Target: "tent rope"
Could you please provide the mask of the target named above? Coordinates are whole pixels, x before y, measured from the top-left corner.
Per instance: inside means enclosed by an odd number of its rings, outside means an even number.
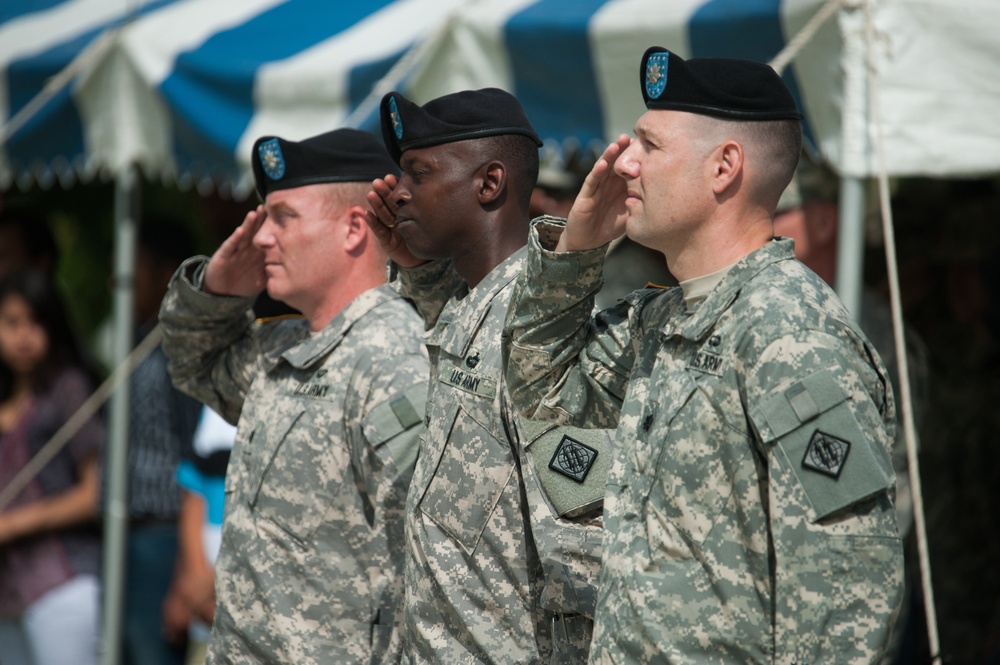
[[[852,0],[828,0],[805,25],[768,64],[780,75],[792,60],[796,58],[801,50],[812,40],[822,25],[832,17],[845,5]]]
[[[132,351],[108,378],[98,387],[66,422],[42,447],[34,456],[0,492],[0,512],[5,508],[71,439],[106,402],[114,391],[161,342],[163,337],[161,325],[157,324],[153,329]]]
[[[939,665],[942,661],[932,583],[930,561],[917,448],[917,441],[903,324],[895,236],[883,139],[883,124],[874,55],[876,38],[870,0],[864,0],[867,72],[871,105],[870,111],[874,122],[874,140],[877,163],[877,179],[890,293],[890,302],[896,353],[900,378],[901,403],[910,482],[914,506],[914,520],[929,643],[932,664]]]
[[[922,489],[919,470],[918,448],[902,316],[896,246],[883,139],[883,125],[874,58],[875,32],[870,0],[861,0],[865,17],[866,67],[874,128],[878,186],[890,295],[890,305],[900,382],[900,400],[908,463],[908,474],[913,497],[914,521],[929,644],[932,665],[940,665],[942,661],[938,632],[936,609],[934,601]],[[857,5],[857,0],[829,0],[805,25],[769,63],[779,75],[813,38],[821,26],[843,7]]]

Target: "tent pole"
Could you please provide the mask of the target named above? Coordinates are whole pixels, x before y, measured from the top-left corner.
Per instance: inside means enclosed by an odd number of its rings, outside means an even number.
[[[839,224],[837,266],[835,290],[849,311],[856,319],[860,317],[864,250],[864,224],[865,194],[864,179],[857,177],[842,176],[839,197]]]
[[[119,383],[112,396],[109,408],[109,429],[104,516],[103,592],[101,665],[116,665],[120,660],[127,536],[127,464],[131,380],[127,378]],[[125,169],[115,180],[114,298],[113,303],[114,325],[112,366],[118,367],[127,359],[132,345],[134,275],[137,229],[137,175],[135,166]]]

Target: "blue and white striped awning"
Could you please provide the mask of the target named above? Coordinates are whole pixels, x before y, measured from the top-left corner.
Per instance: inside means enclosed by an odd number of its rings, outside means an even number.
[[[823,6],[838,2],[832,15],[782,72],[805,112],[811,142],[843,173],[862,177],[877,172],[872,148],[877,137],[866,57],[872,54],[888,171],[893,174],[960,175],[1000,171],[1000,19],[1000,4],[993,0],[907,0],[451,0],[146,0],[3,0],[0,21],[0,187],[14,179],[70,182],[76,178],[109,177],[135,163],[148,174],[195,184],[247,188],[249,146],[262,133],[301,138],[341,125],[377,129],[374,116],[380,96],[393,88],[420,102],[461,88],[502,87],[518,95],[540,134],[550,143],[604,141],[630,129],[642,110],[637,65],[644,48],[657,43],[686,56],[732,56],[770,62]],[[49,96],[38,97],[47,82],[61,72],[68,83]]]
[[[149,173],[197,183],[246,184],[246,159],[255,137],[266,132],[299,139],[344,124],[372,88],[408,50],[442,22],[460,0],[364,0],[344,3],[327,0],[155,0],[138,5],[122,0],[5,0],[0,19],[0,120],[12,120],[42,90],[47,80],[79,58],[78,74],[19,126],[0,147],[0,177],[50,180],[113,175],[131,162]]]

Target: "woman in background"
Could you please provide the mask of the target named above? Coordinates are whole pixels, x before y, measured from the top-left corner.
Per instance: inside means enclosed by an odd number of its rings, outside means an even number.
[[[98,513],[99,477],[97,462],[104,435],[102,423],[95,417],[88,421],[7,506],[0,507],[0,665],[87,665],[98,662],[100,536],[95,520]],[[5,487],[87,398],[95,386],[96,378],[72,334],[62,302],[49,280],[40,273],[14,273],[0,282],[0,487]]]

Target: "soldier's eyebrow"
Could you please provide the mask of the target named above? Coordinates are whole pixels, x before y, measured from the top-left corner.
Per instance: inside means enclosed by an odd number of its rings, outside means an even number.
[[[296,210],[283,201],[279,201],[272,205],[265,206],[267,214],[275,216],[292,217],[299,216]]]
[[[404,170],[409,171],[418,168],[424,169],[425,170],[429,168],[430,162],[418,155],[408,153],[403,155],[400,161],[400,167]]]

